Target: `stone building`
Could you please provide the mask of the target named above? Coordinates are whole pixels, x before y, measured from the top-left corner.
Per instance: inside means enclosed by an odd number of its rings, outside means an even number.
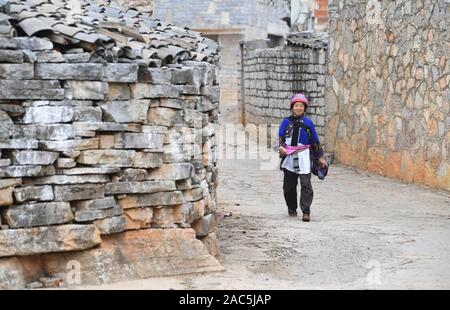
[[[206,35],[219,43],[221,50],[220,66],[221,70],[220,76],[221,92],[221,109],[230,117],[236,119],[236,107],[238,99],[238,76],[240,59],[239,44],[240,40],[270,39],[273,45],[283,44],[285,34],[290,30],[283,18],[288,17],[288,1],[251,0],[247,1],[231,0],[222,1],[208,0],[190,0],[188,5],[186,1],[176,0],[155,0],[154,5],[154,17],[182,26],[187,26]]]
[[[444,0],[430,1],[374,1],[350,0],[335,2],[330,8],[330,40],[328,74],[326,86],[326,111],[327,119],[325,132],[327,149],[334,152],[336,159],[348,165],[402,180],[450,190],[450,74],[448,22],[450,18],[450,3]]]
[[[22,288],[31,283],[31,287],[56,286],[62,281],[66,284],[96,284],[154,276],[221,270],[221,266],[213,256],[218,253],[215,225],[217,175],[216,134],[219,96],[217,43],[194,32],[153,20],[148,13],[121,7],[111,1],[82,0],[76,9],[61,1],[38,1],[0,0],[0,288]]]

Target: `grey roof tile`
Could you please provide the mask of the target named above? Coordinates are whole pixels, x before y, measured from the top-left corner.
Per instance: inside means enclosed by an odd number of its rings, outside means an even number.
[[[69,26],[62,24],[58,23],[52,27],[54,30],[65,35],[69,37],[75,37],[76,34],[80,32],[84,32],[83,29],[76,27]]]
[[[9,25],[0,25],[0,35],[6,36],[8,37],[12,37],[16,35],[16,31],[15,28]]]
[[[124,56],[134,60],[142,58],[141,63],[156,67],[186,60],[215,62],[218,58],[218,45],[213,41],[203,37],[198,33],[153,19],[149,14],[131,9],[123,8],[112,0],[79,0],[81,5],[80,12],[69,16],[69,1],[57,0],[11,0],[10,4],[12,21],[15,26],[22,29],[26,34],[31,36],[39,32],[54,42],[72,48],[82,48],[92,51],[97,51],[96,55],[100,57],[104,56],[105,61],[116,61],[125,62]],[[10,18],[2,17],[6,22]]]
[[[6,21],[10,19],[12,19],[12,17],[3,13],[0,12],[0,22]]]
[[[52,28],[37,18],[32,17],[23,20],[18,24],[22,29],[28,36],[32,36],[37,33],[43,31],[52,31]]]
[[[328,33],[320,33],[305,31],[303,32],[299,32],[291,33],[287,35],[286,40],[289,45],[294,45],[310,47],[327,49],[328,45]]]

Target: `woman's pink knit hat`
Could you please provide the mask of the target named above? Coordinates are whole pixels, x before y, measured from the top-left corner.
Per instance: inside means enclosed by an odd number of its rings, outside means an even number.
[[[304,94],[302,93],[297,93],[291,97],[290,108],[292,111],[292,106],[297,102],[301,102],[305,104],[305,109],[308,104],[308,100]]]

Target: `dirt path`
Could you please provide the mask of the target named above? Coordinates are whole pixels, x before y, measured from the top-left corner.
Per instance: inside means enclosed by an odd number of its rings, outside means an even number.
[[[282,174],[280,170],[260,171],[258,161],[240,160],[221,160],[220,168],[219,212],[223,215],[218,234],[222,253],[221,261],[226,272],[140,280],[88,288],[107,289],[450,289],[450,193],[395,182],[389,179],[339,166],[334,164],[326,181],[313,180],[315,197],[312,208],[312,222],[305,223],[299,218],[288,217],[281,190]]]

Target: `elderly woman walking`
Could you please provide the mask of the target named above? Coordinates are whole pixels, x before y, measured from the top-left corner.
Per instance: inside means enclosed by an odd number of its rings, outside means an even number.
[[[297,189],[298,179],[300,179],[301,190],[300,203],[301,210],[303,214],[302,220],[306,222],[310,222],[310,207],[312,203],[314,194],[311,182],[311,159],[316,162],[323,168],[327,168],[327,163],[317,134],[313,122],[304,115],[308,105],[308,101],[306,97],[303,93],[298,93],[291,98],[290,104],[291,116],[285,118],[281,123],[279,129],[279,154],[282,159],[281,168],[284,173],[284,178],[283,187],[285,200],[288,208],[288,212],[289,216],[297,216]]]

